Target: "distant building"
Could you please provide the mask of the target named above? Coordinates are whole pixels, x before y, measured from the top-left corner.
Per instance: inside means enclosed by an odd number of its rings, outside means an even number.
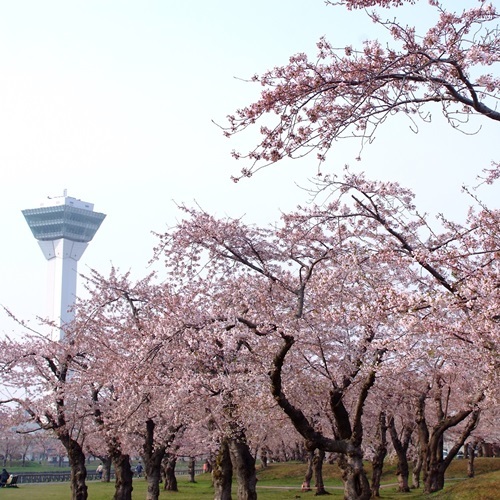
[[[82,201],[66,195],[66,190],[62,197],[49,198],[46,203],[35,209],[27,209],[22,212],[48,263],[49,268],[47,289],[50,311],[50,319],[56,324],[56,328],[52,335],[53,340],[60,340],[64,334],[62,327],[73,319],[73,313],[69,311],[75,303],[77,279],[77,264],[82,255],[99,228],[106,215],[93,211],[93,204]]]

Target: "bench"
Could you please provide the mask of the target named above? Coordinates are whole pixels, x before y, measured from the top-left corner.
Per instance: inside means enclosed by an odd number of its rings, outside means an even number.
[[[17,488],[18,487],[17,485],[18,477],[17,475],[13,475],[11,474],[5,485],[5,487],[13,487]]]

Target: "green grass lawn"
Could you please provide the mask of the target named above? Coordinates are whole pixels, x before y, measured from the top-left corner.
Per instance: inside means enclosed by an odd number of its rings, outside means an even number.
[[[477,459],[476,468],[477,474],[474,479],[466,479],[466,460],[455,460],[447,473],[447,482],[444,490],[430,496],[424,494],[419,490],[414,490],[407,494],[401,494],[396,491],[394,471],[394,467],[389,464],[383,478],[384,487],[381,492],[381,498],[392,499],[400,498],[416,500],[432,499],[441,500],[496,500],[500,498],[500,459]],[[314,492],[301,493],[300,488],[305,470],[305,464],[286,463],[288,464],[272,464],[265,470],[259,470],[258,495],[260,500],[296,499],[299,495],[301,499],[314,498]],[[5,489],[0,490],[0,500],[49,500],[67,500],[69,496],[69,483],[53,484],[21,485],[17,488]],[[169,498],[177,500],[201,500],[214,498],[209,474],[196,477],[197,482],[193,484],[188,482],[186,477],[178,477],[180,491],[176,493],[162,491],[160,497],[165,500]],[[329,498],[343,498],[343,494],[337,466],[325,465],[324,474],[327,489],[331,494]],[[89,500],[111,500],[114,493],[114,483],[88,482]],[[144,479],[134,479],[133,500],[143,500],[146,495],[146,483]]]

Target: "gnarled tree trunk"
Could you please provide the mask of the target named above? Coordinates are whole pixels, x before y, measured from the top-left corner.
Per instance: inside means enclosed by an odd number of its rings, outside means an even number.
[[[301,488],[303,492],[311,491],[311,480],[313,476],[313,462],[315,454],[315,450],[309,452],[308,457],[306,473]]]
[[[146,434],[143,449],[144,450],[143,457],[145,467],[145,471],[147,483],[147,489],[146,500],[158,500],[160,492],[161,468],[162,461],[165,455],[166,450],[166,446],[155,446],[154,438],[155,422],[151,419],[146,420]]]
[[[397,456],[397,468],[396,472],[398,480],[398,492],[410,492],[409,483],[409,467],[407,453],[413,430],[409,425],[404,425],[402,433],[402,439],[399,438],[396,428],[394,418],[391,417],[388,424],[392,443]]]
[[[387,432],[386,417],[384,412],[380,412],[378,420],[377,434],[378,442],[372,461],[372,466],[373,470],[372,475],[372,483],[371,487],[372,493],[372,497],[379,497],[380,484],[383,468],[384,460],[387,453],[387,440],[386,436]]]
[[[132,492],[133,488],[132,484],[133,478],[133,473],[131,467],[129,455],[122,453],[120,448],[118,445],[110,450],[115,471],[115,492],[113,500],[132,500]]]
[[[459,411],[450,416],[446,416],[445,407],[440,390],[434,396],[437,413],[438,421],[432,428],[430,432],[425,418],[425,402],[427,391],[420,396],[417,402],[416,420],[419,431],[419,439],[422,455],[424,475],[424,493],[429,494],[441,490],[444,486],[444,476],[446,470],[455,456],[477,424],[479,418],[480,412],[479,408],[472,408],[465,410]],[[460,436],[445,458],[443,456],[443,435],[446,430],[459,424],[470,417]]]
[[[195,477],[195,459],[194,457],[190,457],[188,465],[189,482],[191,483],[195,483],[196,482]]]
[[[319,449],[318,452],[314,454],[313,461],[313,465],[315,480],[315,484],[316,496],[323,495],[327,495],[329,494],[326,490],[324,486],[323,473],[322,475],[325,452]]]
[[[371,490],[367,476],[363,466],[362,454],[360,450],[340,455],[338,460],[338,464],[342,472],[342,478],[344,485],[344,498],[351,500],[369,500],[371,497]]]
[[[419,449],[416,457],[413,462],[412,473],[412,484],[411,488],[414,489],[418,489],[420,486],[420,475],[423,463],[423,459],[422,454]]]
[[[175,469],[177,461],[176,455],[171,454],[167,454],[164,460],[164,473],[165,479],[164,486],[164,490],[178,492],[178,486],[176,477],[175,473]]]
[[[262,448],[260,454],[261,466],[263,469],[267,468],[268,463],[268,459],[267,450],[264,448]]]
[[[132,473],[129,455],[123,454],[120,442],[116,434],[109,435],[106,431],[102,412],[97,404],[99,400],[99,390],[95,387],[92,392],[92,399],[96,404],[94,411],[94,419],[101,430],[103,430],[106,437],[106,443],[108,450],[108,459],[105,463],[113,463],[115,471],[115,492],[113,500],[131,500],[133,487],[132,482],[133,473]],[[108,469],[104,469],[110,478],[110,472],[111,464]]]
[[[157,466],[156,465],[148,469],[147,466],[145,469],[146,473],[147,489],[146,500],[158,500],[160,492],[161,470],[161,465]]]
[[[237,496],[238,500],[257,500],[256,486],[257,480],[256,475],[255,460],[246,441],[244,433],[241,429],[237,436],[229,439],[228,444],[230,458],[232,465],[233,471],[237,479]]]
[[[364,405],[369,392],[375,381],[375,369],[371,370],[361,384],[360,391],[354,411],[351,424],[349,411],[343,401],[345,392],[352,382],[352,377],[345,378],[341,386],[335,386],[330,393],[330,406],[336,426],[338,438],[332,439],[325,436],[312,425],[302,411],[291,403],[283,392],[281,375],[285,358],[295,342],[294,336],[282,334],[283,344],[281,348],[276,354],[273,361],[273,369],[269,372],[272,394],[275,400],[288,416],[296,429],[305,438],[307,448],[339,453],[338,464],[342,471],[345,498],[352,500],[369,500],[371,496],[371,489],[363,465],[362,443],[363,433],[362,417]],[[381,350],[376,353],[373,362],[374,367],[379,364],[385,351]],[[373,340],[374,333],[370,332],[367,342]]]
[[[97,457],[101,460],[103,467],[103,471],[101,481],[104,482],[110,482],[111,474],[111,469],[112,461],[111,456],[107,455],[105,456],[99,456]]]
[[[214,489],[214,500],[232,500],[231,491],[233,470],[232,467],[227,440],[225,438],[221,443],[219,451],[216,457],[212,473]]]
[[[66,449],[71,469],[70,481],[71,489],[71,500],[87,500],[88,496],[88,489],[86,485],[86,481],[87,473],[85,463],[85,457],[81,445],[67,433],[58,431],[57,434],[59,439]]]
[[[469,442],[466,446],[466,451],[467,451],[466,455],[468,459],[467,474],[468,478],[473,478],[475,475],[474,463],[476,452],[476,444],[470,443]]]

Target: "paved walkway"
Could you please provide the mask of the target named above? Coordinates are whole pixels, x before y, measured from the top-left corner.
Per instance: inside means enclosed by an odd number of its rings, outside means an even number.
[[[285,486],[265,485],[261,485],[257,484],[257,489],[280,489],[294,491],[301,491],[301,485],[293,486],[295,485]],[[325,484],[325,490],[342,490],[345,488],[342,486]],[[386,483],[381,485],[381,489],[386,488],[393,487],[397,487],[399,483]],[[467,479],[466,477],[459,477],[455,478],[449,478],[445,480],[445,482],[456,481],[461,481]],[[314,490],[314,487],[311,487],[311,491]]]

